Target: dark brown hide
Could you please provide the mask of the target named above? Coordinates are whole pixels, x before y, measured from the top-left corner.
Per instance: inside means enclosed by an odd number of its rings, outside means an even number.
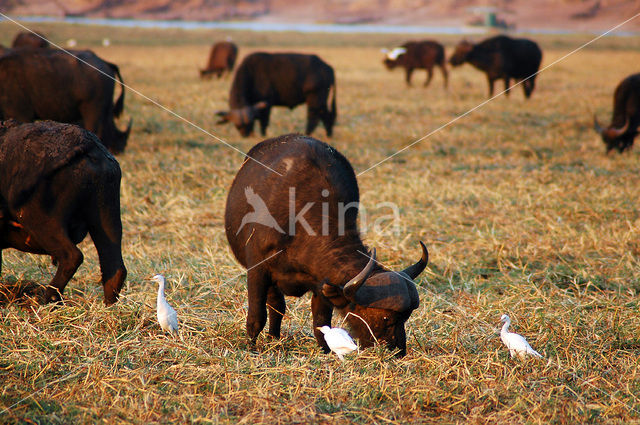
[[[49,47],[49,43],[44,35],[40,33],[24,32],[19,32],[15,37],[12,44],[12,48],[22,48],[26,47],[37,48],[45,48]]]
[[[230,92],[229,101],[230,111],[221,111],[216,114],[222,118],[218,123],[232,122],[244,138],[253,132],[255,119],[260,122],[261,135],[265,135],[269,121],[271,106],[284,106],[291,109],[303,103],[307,103],[307,116],[306,133],[311,134],[321,120],[329,137],[332,135],[332,129],[336,119],[336,88],[333,68],[321,60],[318,56],[292,53],[278,53],[274,54],[258,52],[247,56],[237,69]]]
[[[236,61],[238,50],[237,46],[234,43],[227,41],[218,42],[213,45],[211,49],[207,67],[200,70],[200,74],[201,78],[210,78],[214,73],[219,78],[226,72],[231,73]]]
[[[116,77],[122,81],[118,67],[101,59],[90,51],[70,51],[76,58],[60,50],[46,49],[18,49],[0,57],[0,119],[12,118],[22,122],[29,122],[49,119],[61,122],[78,124],[96,134],[107,148],[115,154],[124,150],[129,135],[130,127],[124,132],[118,130],[113,119],[122,113],[124,102],[124,85],[118,99],[114,105],[113,98]]]
[[[45,293],[45,302],[60,300],[65,287],[83,260],[82,252],[76,247],[89,233],[96,247],[100,262],[105,304],[115,303],[127,274],[121,255],[120,184],[121,172],[117,161],[101,144],[95,135],[77,126],[46,121],[19,125],[14,120],[0,123],[0,271],[1,267],[1,249],[12,248],[31,253],[50,255],[58,265],[57,271]]]
[[[355,174],[347,159],[332,147],[315,139],[298,135],[286,135],[259,143],[249,152],[230,189],[225,210],[225,231],[232,250],[240,263],[248,269],[248,298],[247,333],[253,344],[265,325],[269,309],[269,334],[279,338],[282,316],[285,312],[285,295],[299,297],[308,292],[312,293],[313,330],[318,342],[324,350],[328,348],[318,327],[331,324],[332,312],[336,308],[343,316],[350,312],[359,315],[366,321],[376,338],[404,355],[406,351],[405,323],[412,311],[419,306],[418,292],[413,281],[425,268],[428,260],[426,248],[420,261],[402,272],[388,271],[369,258],[375,256],[375,249],[371,253],[361,241],[357,226],[359,192]],[[374,343],[366,325],[353,315],[348,315],[347,320],[354,334],[366,348]],[[278,172],[281,176],[266,168],[261,163]]]
[[[616,148],[620,153],[631,148],[640,126],[640,73],[629,76],[622,80],[615,89],[613,100],[613,111],[610,125],[603,129],[594,117],[594,127],[601,135],[602,139],[606,146],[607,153]]]
[[[407,85],[411,86],[411,78],[412,74],[415,69],[425,69],[427,73],[427,77],[424,86],[428,86],[433,76],[433,67],[436,66],[440,67],[444,80],[444,87],[446,88],[448,84],[448,72],[446,66],[444,48],[439,42],[429,40],[423,41],[411,41],[406,43],[401,46],[406,52],[398,55],[396,59],[390,58],[388,53],[383,62],[384,65],[390,70],[396,67],[403,67],[405,70],[405,78]]]
[[[494,82],[499,79],[504,79],[505,90],[509,90],[511,78],[518,82],[524,80],[522,84],[525,96],[529,98],[535,86],[535,81],[542,57],[542,52],[536,43],[527,39],[513,39],[502,34],[485,40],[477,44],[473,44],[467,41],[459,43],[449,62],[455,67],[467,62],[486,74],[489,85],[489,97],[493,96],[494,88]],[[509,91],[505,91],[508,96]]]

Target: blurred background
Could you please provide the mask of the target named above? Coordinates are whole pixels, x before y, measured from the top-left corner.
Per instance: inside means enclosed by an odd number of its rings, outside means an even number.
[[[608,29],[640,11],[640,2],[636,0],[416,0],[178,0],[63,0],[0,0],[0,8],[4,13],[16,16],[36,15],[41,16],[132,19],[186,20],[207,21],[246,20],[263,22],[412,25],[431,26],[476,26],[515,29],[519,31],[551,30],[582,31],[599,31]],[[634,20],[624,27],[625,31],[640,31],[640,20]]]

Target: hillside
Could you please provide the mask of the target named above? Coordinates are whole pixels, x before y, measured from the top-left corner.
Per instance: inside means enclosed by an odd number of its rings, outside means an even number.
[[[11,15],[39,15],[62,16],[70,15],[90,17],[196,20],[256,20],[272,22],[308,22],[371,23],[453,26],[466,25],[473,21],[483,22],[482,10],[488,7],[496,8],[499,19],[520,29],[560,29],[584,31],[605,30],[640,12],[640,3],[636,0],[538,0],[534,2],[527,0],[323,0],[308,1],[304,0],[143,0],[134,2],[123,0],[5,0],[0,2],[2,11]],[[640,31],[640,17],[625,25],[621,30]]]

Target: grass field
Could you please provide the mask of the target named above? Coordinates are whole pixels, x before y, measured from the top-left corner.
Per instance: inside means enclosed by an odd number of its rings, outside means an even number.
[[[246,274],[230,253],[222,225],[226,192],[243,159],[242,155],[127,90],[124,116],[135,119],[128,147],[118,158],[123,171],[122,189],[123,251],[129,274],[120,303],[108,308],[103,305],[97,256],[89,238],[81,245],[86,260],[67,287],[64,306],[23,307],[19,302],[0,306],[0,423],[433,423],[640,423],[640,319],[638,296],[640,289],[640,146],[623,155],[605,155],[602,142],[592,129],[592,113],[609,123],[614,88],[622,78],[639,70],[640,38],[604,38],[542,72],[531,100],[525,102],[521,87],[490,102],[357,178],[364,206],[391,201],[400,207],[401,219],[397,230],[362,234],[368,246],[376,246],[381,263],[397,269],[418,260],[420,239],[430,250],[430,266],[416,281],[422,302],[407,323],[408,355],[398,360],[382,346],[360,351],[343,363],[319,350],[311,332],[310,297],[289,298],[281,341],[259,338],[257,354],[248,349],[244,327],[246,311]],[[337,73],[338,124],[330,141],[320,128],[313,135],[341,150],[359,173],[486,100],[487,85],[483,75],[468,65],[452,70],[448,91],[437,73],[428,89],[423,89],[424,73],[416,72],[412,89],[405,88],[402,71],[389,72],[382,66],[379,48],[405,40],[398,35],[321,35],[233,32],[242,56],[257,49],[317,52]],[[210,43],[227,35],[215,31],[135,30],[49,24],[36,26],[58,43],[72,37],[120,67],[126,84],[245,152],[262,138],[241,139],[233,126],[216,126],[214,111],[226,108],[231,79],[199,81],[197,68],[205,65]],[[29,281],[48,282],[55,271],[48,258],[6,250],[2,282]],[[168,299],[179,313],[184,341],[163,335],[155,319],[156,285],[147,279],[160,272],[168,276]],[[510,314],[515,329],[549,360],[512,360],[498,338],[499,318],[504,313]],[[591,36],[539,36],[546,66],[590,40]],[[304,131],[305,107],[292,110],[275,109],[267,135]],[[18,28],[7,22],[0,24],[0,42],[7,45]],[[458,37],[439,37],[451,52]],[[111,47],[98,46],[100,39],[110,36]]]

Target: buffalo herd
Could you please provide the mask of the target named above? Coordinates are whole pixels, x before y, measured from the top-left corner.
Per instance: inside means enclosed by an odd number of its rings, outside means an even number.
[[[250,136],[257,120],[264,137],[273,107],[293,108],[304,103],[307,108],[306,135],[286,135],[263,141],[249,151],[230,188],[225,209],[225,231],[234,256],[247,269],[248,307],[246,329],[252,345],[269,319],[269,335],[279,338],[286,296],[298,297],[310,292],[314,334],[321,348],[329,350],[317,327],[330,326],[334,309],[344,316],[363,347],[381,341],[400,355],[406,354],[405,322],[420,304],[415,280],[428,264],[428,250],[421,241],[421,259],[400,272],[386,269],[376,261],[376,250],[365,247],[357,229],[359,193],[356,177],[348,160],[334,148],[309,136],[321,122],[330,138],[337,118],[335,70],[315,54],[254,52],[246,56],[235,71],[229,92],[229,110],[216,112],[219,124],[231,122],[243,137]],[[0,177],[0,272],[3,248],[51,256],[58,269],[43,295],[43,302],[60,301],[63,290],[84,259],[76,245],[90,234],[98,253],[106,305],[116,302],[127,275],[121,252],[120,184],[121,170],[113,155],[124,151],[132,125],[121,131],[115,121],[124,111],[125,86],[118,66],[87,50],[64,51],[51,48],[45,36],[34,33],[18,33],[11,48],[0,49]],[[468,63],[486,74],[492,98],[495,80],[503,80],[507,96],[513,80],[522,85],[526,99],[532,95],[543,54],[536,42],[499,35],[477,43],[461,41],[447,62],[454,67]],[[625,78],[615,89],[612,120],[603,128],[594,115],[594,125],[609,151],[630,149],[640,127],[640,73]],[[384,51],[383,65],[390,70],[404,67],[407,86],[415,69],[426,70],[425,87],[431,82],[434,67],[440,68],[446,89],[449,77],[444,47],[434,40],[408,42]],[[212,46],[207,67],[199,71],[202,78],[232,73],[238,54],[238,47],[228,40]],[[295,211],[307,212],[299,221]]]

